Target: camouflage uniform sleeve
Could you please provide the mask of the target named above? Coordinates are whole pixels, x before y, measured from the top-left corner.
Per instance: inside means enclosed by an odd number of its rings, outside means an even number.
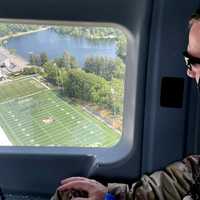
[[[108,191],[115,195],[117,200],[181,200],[187,195],[191,193],[191,191],[196,192],[193,190],[200,191],[200,185],[195,183],[200,176],[200,156],[193,155],[186,158],[182,161],[173,163],[168,166],[162,171],[158,171],[150,175],[145,175],[138,181],[132,185],[130,190],[127,185],[123,184],[117,184],[113,183],[108,185]]]

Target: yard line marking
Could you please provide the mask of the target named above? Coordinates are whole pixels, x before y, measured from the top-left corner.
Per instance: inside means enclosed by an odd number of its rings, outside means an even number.
[[[3,119],[5,118],[1,115],[1,111],[0,113],[0,116],[5,125],[9,130],[11,134],[13,133],[13,129],[9,127],[11,126],[10,125],[9,126],[6,120],[7,119]],[[17,137],[15,139],[19,144],[23,144],[22,143]],[[12,144],[11,143],[11,145],[12,145]]]
[[[9,103],[16,101],[18,101],[24,98],[31,97],[38,94],[43,92],[44,91],[40,91],[27,95],[23,96],[14,98],[15,99],[11,99],[3,102],[0,102],[0,106],[1,105]]]
[[[27,76],[14,79],[10,79],[8,80],[15,81],[22,80],[26,80],[30,79],[34,77],[33,75],[29,75],[31,76]]]
[[[118,129],[114,128],[104,120],[101,118],[97,116],[87,109],[86,107],[82,106],[82,109],[87,113],[91,115],[97,119],[98,120],[99,120],[110,128],[115,131],[119,134],[121,135],[121,133]]]
[[[49,90],[51,89],[44,83],[40,81],[35,77],[31,78],[35,80],[42,85]]]
[[[40,91],[27,95],[19,97],[16,99],[19,100],[25,98],[34,96],[35,95],[43,92],[44,91]]]
[[[70,128],[68,128],[61,122],[59,121],[61,120],[57,120],[57,121],[60,125],[65,131],[64,134],[68,134],[69,135],[70,134],[69,129]],[[54,117],[50,111],[48,109],[47,112],[51,117]],[[63,135],[63,134],[62,133],[62,135]]]
[[[91,115],[88,116],[89,113],[85,112],[85,115],[83,109],[76,109],[71,105],[65,101],[58,99],[55,101],[55,105],[52,101],[53,98],[55,98],[55,95],[51,95],[54,93],[48,91],[42,87],[42,91],[41,90],[31,94],[23,96],[15,99],[16,101],[21,98],[26,100],[25,96],[32,96],[39,93],[44,91],[44,95],[38,95],[38,97],[43,99],[40,101],[39,107],[42,106],[42,110],[38,112],[34,113],[34,115],[30,115],[40,128],[41,130],[41,135],[37,135],[35,139],[36,139],[35,143],[38,144],[38,139],[40,144],[55,144],[60,143],[65,146],[67,145],[74,144],[75,146],[79,145],[77,140],[80,136],[82,140],[88,141],[86,138],[82,137],[86,131],[81,128],[86,124],[88,125],[87,130],[87,132],[94,132],[94,138],[100,132],[102,136],[101,130],[105,131],[100,125],[95,123]],[[37,122],[40,120],[39,116],[49,115],[54,117],[58,123],[55,127],[51,127],[46,129],[46,127],[41,126]],[[26,125],[27,130],[29,130],[29,125],[33,125],[28,116],[28,122],[26,117],[25,124],[20,118],[20,122],[22,122],[23,126]],[[21,128],[20,128],[21,136],[25,135],[27,132],[23,133]],[[49,102],[47,101],[43,104],[41,101],[48,98]],[[81,144],[80,142],[79,146],[88,146],[88,144]],[[7,117],[11,116],[13,113],[9,114],[6,112]],[[57,103],[60,107],[59,109],[55,108]],[[30,126],[30,130],[33,130],[34,130],[34,126]],[[28,143],[32,138],[26,138]],[[31,131],[31,136],[36,134],[32,131]],[[5,108],[13,106],[8,104]],[[12,118],[8,120],[11,122],[16,118],[12,119]],[[104,139],[100,138],[100,140],[104,143]],[[57,137],[53,138],[55,132]],[[75,119],[76,120],[71,120],[71,117]],[[34,98],[31,100],[36,100],[35,96]],[[48,133],[52,131],[52,135]],[[22,142],[26,144],[26,140]],[[52,99],[47,97],[52,96]],[[25,90],[30,89],[26,87]],[[81,122],[78,126],[79,120]],[[66,112],[60,112],[63,110]],[[63,116],[59,116],[63,113]],[[22,83],[25,84],[25,81]],[[72,134],[76,132],[76,134]],[[64,137],[67,135],[68,137]],[[20,100],[23,101],[25,100]],[[66,125],[67,122],[67,127]],[[33,145],[35,144],[30,144]]]
[[[37,122],[37,121],[34,117],[33,120],[34,121],[38,124],[38,127],[46,134],[45,137],[49,139],[46,141],[50,142],[53,142],[52,138],[49,136],[49,134],[48,130],[47,130],[44,128],[38,123]]]
[[[66,106],[66,103],[67,105],[70,109],[74,111],[74,113],[78,114],[78,115],[83,117],[83,119],[89,121],[90,123],[94,123],[92,119],[89,119],[91,118],[87,116],[84,114],[80,112],[82,111],[79,111],[74,108],[69,104],[68,103],[64,102]],[[104,129],[100,126],[95,124],[100,130],[104,132]],[[101,122],[103,122],[105,125],[105,123],[102,119]],[[89,113],[84,109],[83,110],[87,112],[85,113]],[[113,131],[113,126],[112,129],[110,125],[109,129],[110,127]],[[74,119],[72,117],[74,116],[72,116],[71,119]],[[97,119],[99,118],[96,118],[96,115],[95,118]],[[94,117],[94,114],[92,114],[93,115]],[[90,112],[89,114],[91,114]],[[118,132],[119,134],[119,131]]]
[[[10,81],[10,84],[13,84],[9,86],[10,88],[10,86],[14,88],[12,89],[17,89],[15,90],[19,92],[20,95],[20,89],[21,91],[20,87],[19,87],[15,87],[15,81],[17,85],[18,83],[18,86],[20,85],[19,84],[25,87],[24,89],[27,90],[25,89],[30,89],[24,86],[26,86],[26,82],[25,81],[28,80],[32,80],[36,82],[37,82],[41,83],[39,84],[43,86],[40,90],[38,88],[35,88],[36,86],[33,88],[34,90],[37,89],[37,91],[40,91],[46,89],[50,90],[50,88],[46,85],[38,80],[37,78],[33,77],[29,77],[25,78],[22,78],[16,79],[12,81]],[[13,100],[13,98],[11,97],[12,99],[9,99],[9,96],[7,99],[9,100],[5,101],[4,101],[0,103],[1,104],[5,102],[11,102],[9,101]],[[14,97],[15,100],[15,98],[23,98],[27,96],[28,95],[23,95],[25,96]],[[21,81],[24,81],[24,82],[21,83]],[[1,93],[3,92],[1,91],[0,91]],[[5,97],[4,93],[3,94]],[[31,95],[33,94],[28,94]],[[33,85],[34,87],[34,84]],[[23,88],[22,89],[23,91]]]

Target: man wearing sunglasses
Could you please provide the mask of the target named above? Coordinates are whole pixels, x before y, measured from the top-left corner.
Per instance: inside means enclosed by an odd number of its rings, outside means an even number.
[[[188,67],[187,71],[187,75],[190,77],[195,79],[197,83],[197,85],[199,85],[199,81],[200,69],[200,58],[195,57],[190,55],[188,52],[189,51],[187,51],[183,52],[183,53],[185,60],[186,66]]]
[[[149,176],[145,174],[140,180],[133,184],[131,189],[125,184],[108,184],[107,187],[96,181],[82,177],[72,177],[61,181],[61,186],[60,186],[51,200],[70,200],[71,198],[74,200],[183,200],[200,200],[200,156],[189,156],[182,161],[174,163],[166,167],[163,171],[159,171],[154,173]],[[189,35],[189,41],[187,51],[183,53],[187,67],[187,75],[192,78],[196,80],[197,86],[199,86],[200,72],[200,10],[199,9],[192,17],[189,24],[190,28]]]
[[[187,71],[187,75],[192,78],[196,80],[197,84],[197,86],[199,86],[200,72],[200,10],[199,8],[193,16],[192,14],[192,17],[189,23],[189,29],[190,27],[189,36],[189,41],[187,51],[183,53],[185,60],[187,68],[188,67]]]

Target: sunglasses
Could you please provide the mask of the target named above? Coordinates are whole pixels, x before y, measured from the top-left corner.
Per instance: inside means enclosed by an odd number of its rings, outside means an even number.
[[[185,60],[186,66],[190,69],[188,70],[192,70],[192,66],[195,67],[195,65],[199,64],[200,66],[200,58],[195,58],[197,57],[191,56],[186,50],[184,53],[183,51],[183,55]]]

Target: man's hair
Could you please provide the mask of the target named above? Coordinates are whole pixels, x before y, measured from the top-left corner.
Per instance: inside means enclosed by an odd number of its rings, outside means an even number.
[[[195,22],[200,21],[200,8],[198,9],[192,14],[190,19],[189,22],[189,28],[190,30],[192,26]]]
[[[200,8],[198,9],[191,15],[191,19],[200,20]]]

